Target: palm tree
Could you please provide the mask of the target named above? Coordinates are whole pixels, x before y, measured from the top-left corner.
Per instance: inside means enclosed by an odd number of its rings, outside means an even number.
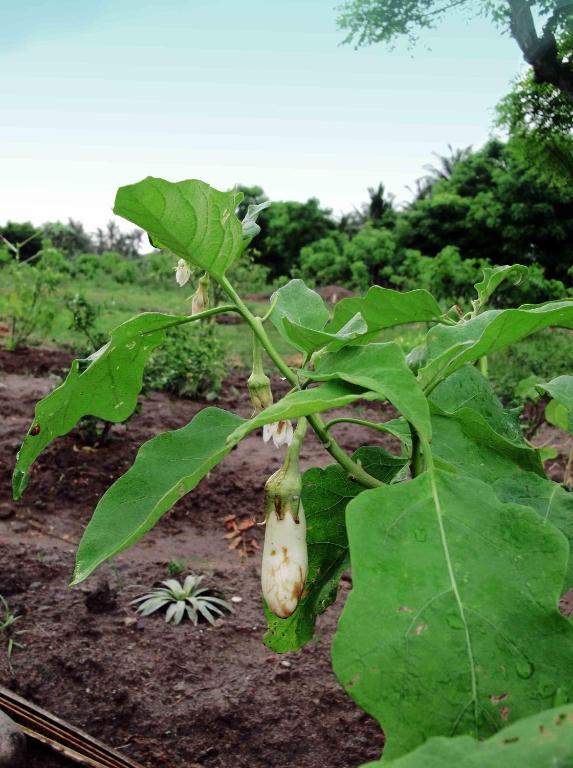
[[[439,181],[450,179],[457,164],[467,159],[471,155],[472,149],[471,145],[465,148],[454,149],[451,144],[448,143],[449,155],[442,156],[437,153],[433,153],[440,163],[436,166],[431,164],[426,164],[424,167],[428,174],[422,179],[427,181],[431,186]]]

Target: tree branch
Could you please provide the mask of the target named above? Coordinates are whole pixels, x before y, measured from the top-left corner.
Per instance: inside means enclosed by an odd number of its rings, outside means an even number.
[[[529,0],[507,0],[510,11],[510,24],[511,34],[517,42],[524,56],[525,61],[532,66],[537,81],[541,83],[548,83],[559,89],[573,103],[573,67],[560,57],[554,31],[557,24],[557,16],[568,10],[573,10],[573,3],[561,4],[547,23],[541,37],[537,34]]]

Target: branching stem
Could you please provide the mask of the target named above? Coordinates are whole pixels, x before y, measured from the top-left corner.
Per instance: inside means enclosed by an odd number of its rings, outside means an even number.
[[[299,388],[298,376],[284,361],[270,340],[263,325],[262,319],[255,316],[247,307],[228,280],[224,276],[220,281],[223,288],[229,297],[235,304],[237,309],[251,327],[254,333],[279,371],[294,388]],[[308,421],[324,447],[346,471],[350,477],[366,487],[374,488],[385,484],[373,477],[348,455],[328,432],[321,417],[317,414],[307,415]]]

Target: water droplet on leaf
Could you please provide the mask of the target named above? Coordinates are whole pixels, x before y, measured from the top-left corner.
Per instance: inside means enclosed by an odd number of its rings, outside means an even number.
[[[458,613],[452,613],[447,616],[447,622],[450,627],[454,629],[464,629],[464,624],[461,617]]]
[[[534,669],[533,664],[526,659],[522,658],[517,661],[516,667],[516,671],[519,677],[524,679],[528,679],[533,673]]]

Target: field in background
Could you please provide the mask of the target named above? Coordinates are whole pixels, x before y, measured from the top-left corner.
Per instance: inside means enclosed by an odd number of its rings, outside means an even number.
[[[61,281],[54,289],[51,296],[59,306],[50,331],[43,337],[33,334],[30,341],[32,345],[67,348],[77,353],[86,354],[86,337],[71,327],[72,315],[65,305],[66,297],[75,294],[83,295],[97,310],[96,331],[107,335],[112,329],[140,312],[157,311],[175,314],[187,314],[190,310],[190,298],[194,289],[190,284],[182,288],[177,287],[173,281],[165,279],[165,285],[144,285],[133,282],[120,283],[110,277],[99,275],[97,279],[77,279]],[[512,404],[515,387],[524,379],[532,375],[547,379],[565,373],[573,368],[573,339],[568,331],[546,331],[523,341],[510,350],[493,355],[489,362],[490,376],[495,383],[499,394],[507,404]],[[249,334],[245,334],[241,323],[217,324],[217,335],[223,347],[227,368],[248,368],[250,364],[251,344]],[[381,341],[395,340],[406,352],[423,341],[425,326],[400,327],[384,331],[380,336]],[[4,278],[0,283],[0,328],[6,334],[6,321],[11,284]],[[279,351],[288,358],[297,355],[297,351],[288,344],[269,322],[268,332]],[[268,309],[268,301],[263,301],[259,292],[254,300],[246,300],[249,308],[262,316]]]

